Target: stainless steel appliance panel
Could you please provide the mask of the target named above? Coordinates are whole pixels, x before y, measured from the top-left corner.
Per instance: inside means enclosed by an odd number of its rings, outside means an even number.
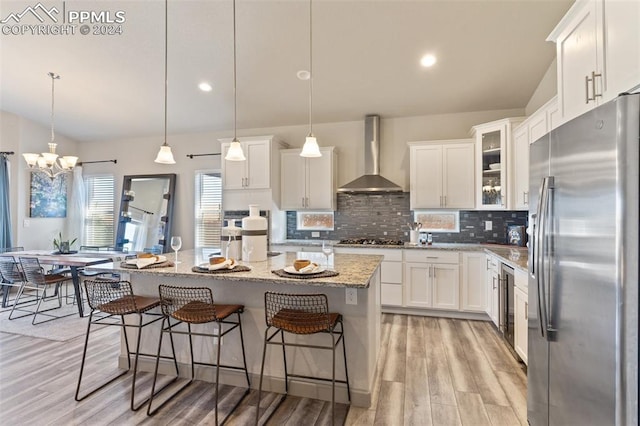
[[[532,209],[530,213],[529,316],[528,419],[531,426],[576,424],[585,425],[638,425],[638,211],[640,115],[640,94],[620,97],[565,124],[531,146],[531,177]]]
[[[549,424],[554,425],[578,424],[583,425],[609,425],[615,417],[616,324],[618,286],[616,264],[616,205],[619,189],[616,177],[616,104],[609,103],[575,119],[552,134],[550,173],[554,180],[554,187],[550,192],[551,212],[549,224],[551,273],[549,284],[548,329],[550,343],[549,360]]]
[[[527,376],[528,420],[532,426],[547,425],[549,420],[548,403],[548,373],[549,345],[541,329],[541,322],[538,299],[544,296],[548,299],[548,294],[544,295],[538,292],[538,248],[536,244],[536,237],[538,233],[538,217],[539,194],[543,178],[549,175],[550,146],[549,135],[546,135],[530,146],[530,185],[529,238],[529,262],[528,269],[529,273],[528,296],[528,365]]]

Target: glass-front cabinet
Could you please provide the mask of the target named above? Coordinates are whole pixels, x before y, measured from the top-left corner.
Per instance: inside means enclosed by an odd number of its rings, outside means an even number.
[[[476,141],[476,163],[477,209],[492,210],[501,210],[510,208],[508,197],[509,192],[509,167],[513,167],[509,161],[509,152],[512,130],[518,124],[523,121],[523,118],[508,118],[479,125],[473,127]]]

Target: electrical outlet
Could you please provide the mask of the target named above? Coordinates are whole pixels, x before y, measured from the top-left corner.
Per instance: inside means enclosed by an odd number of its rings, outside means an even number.
[[[24,219],[23,222],[23,227],[25,228],[30,227],[30,220],[28,219]]]
[[[346,288],[346,298],[345,303],[348,304],[353,305],[357,305],[357,289],[353,288]]]
[[[488,220],[486,221],[485,222],[485,230],[487,231],[491,231],[492,229],[492,221]]]
[[[319,238],[320,236],[320,232],[315,232],[315,231],[311,233],[311,237],[314,238]]]

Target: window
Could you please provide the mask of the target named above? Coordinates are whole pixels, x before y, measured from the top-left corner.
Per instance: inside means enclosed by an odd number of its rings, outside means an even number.
[[[221,244],[220,240],[222,223],[222,188],[221,173],[218,171],[210,171],[208,172],[196,172],[195,181],[195,248],[220,248]]]
[[[87,205],[84,230],[83,244],[89,246],[113,246],[114,242],[114,196],[115,190],[114,177],[110,175],[104,175],[100,176],[89,176],[85,178],[86,199]]]

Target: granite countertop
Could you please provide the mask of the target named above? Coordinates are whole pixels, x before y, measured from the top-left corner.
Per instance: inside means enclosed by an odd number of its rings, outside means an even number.
[[[411,244],[407,242],[403,245],[372,245],[350,244],[338,244],[334,240],[334,247],[341,248],[386,249],[436,250],[459,251],[483,251],[498,256],[504,263],[527,272],[528,252],[527,248],[518,246],[495,244],[459,243],[435,243],[428,245]],[[278,245],[291,246],[314,246],[322,244],[322,240],[288,240],[278,244],[272,244],[273,249],[277,249]]]
[[[208,262],[208,258],[202,256],[194,250],[179,251],[178,260],[182,262],[172,267],[137,269],[122,268],[119,262],[99,265],[90,268],[96,270],[104,270],[163,276],[193,278],[201,278],[222,281],[265,282],[306,286],[346,287],[363,288],[368,288],[372,277],[383,260],[383,256],[375,255],[334,254],[330,258],[330,269],[340,273],[334,277],[301,279],[297,278],[283,278],[271,272],[292,265],[298,254],[287,252],[271,257],[263,262],[240,263],[250,266],[253,270],[245,272],[221,273],[198,273],[191,270],[193,266]],[[326,259],[323,253],[306,253],[304,257],[325,267]],[[173,253],[166,253],[167,259],[173,261],[174,257]]]

